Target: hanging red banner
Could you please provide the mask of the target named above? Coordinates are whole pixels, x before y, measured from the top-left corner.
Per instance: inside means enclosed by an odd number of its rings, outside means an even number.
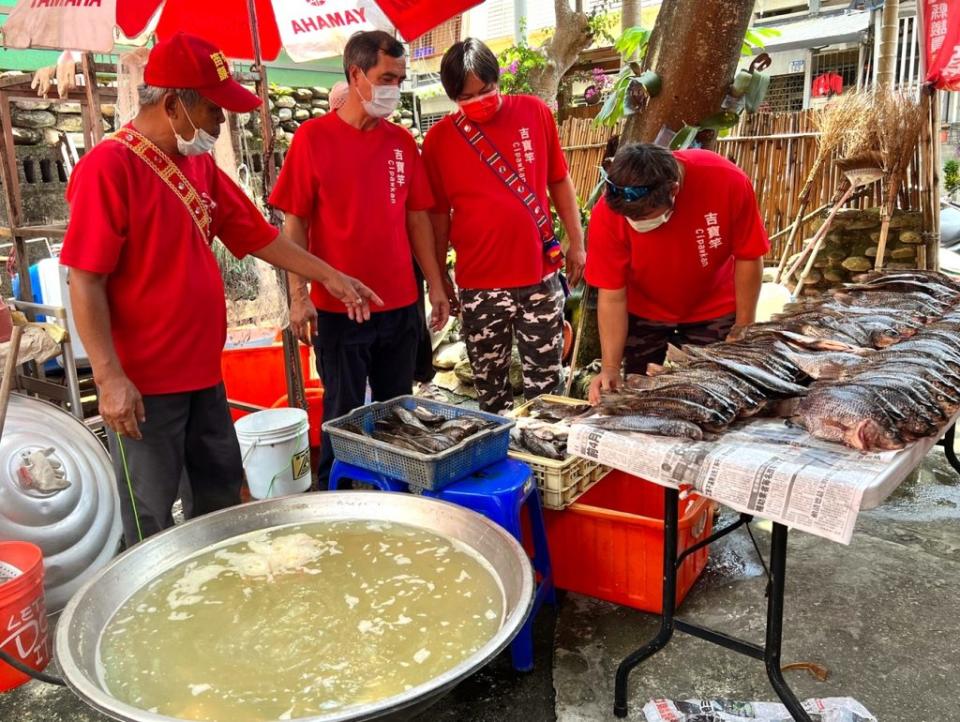
[[[423,0],[376,0],[376,4],[407,41],[411,41],[442,23],[451,17],[481,3],[482,0],[446,0],[446,2],[431,2]],[[369,3],[361,2],[361,5]]]
[[[937,89],[950,90],[960,90],[960,0],[922,0],[924,36],[924,47],[927,63],[926,81]]]

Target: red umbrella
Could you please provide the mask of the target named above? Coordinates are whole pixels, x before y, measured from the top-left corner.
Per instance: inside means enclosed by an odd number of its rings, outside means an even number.
[[[275,60],[283,46],[272,0],[220,0],[216,2],[201,2],[191,0],[117,0],[117,24],[127,37],[134,37],[143,31],[158,8],[163,5],[157,28],[157,35],[162,38],[180,30],[185,30],[204,38],[221,48],[229,58],[256,59],[256,50],[253,46],[248,9],[248,1],[254,4],[262,60]],[[376,0],[376,5],[406,40],[412,40],[457,14],[479,4],[483,0]],[[329,22],[335,26],[346,21],[345,29],[349,32],[349,21],[366,15],[364,6],[371,5],[360,0],[351,4],[355,9],[328,13],[326,5],[344,5],[326,0],[278,0],[288,4],[303,4],[303,18],[311,22]]]

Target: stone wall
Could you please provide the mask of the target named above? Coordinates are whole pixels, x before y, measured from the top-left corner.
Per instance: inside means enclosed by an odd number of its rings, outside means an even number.
[[[41,100],[18,100],[11,102],[13,132],[23,207],[23,222],[27,225],[39,225],[64,221],[67,217],[67,206],[64,198],[67,176],[57,144],[62,131],[72,140],[81,156],[84,149],[83,123],[81,105],[77,103],[57,102]],[[115,109],[114,105],[103,105],[101,109],[104,132],[112,132],[114,128]],[[5,209],[0,208],[0,219],[7,224]]]
[[[282,147],[288,146],[297,128],[304,122],[309,119],[323,116],[330,111],[329,99],[330,89],[322,86],[306,87],[271,86],[269,97],[269,107],[275,135],[275,142]],[[392,121],[411,130],[415,138],[420,138],[420,130],[414,127],[413,113],[410,108],[400,107],[391,118]],[[249,141],[256,141],[259,134],[259,114],[241,116],[240,123]]]
[[[817,256],[804,288],[804,294],[816,295],[826,289],[850,282],[855,275],[873,269],[876,260],[881,225],[880,208],[862,210],[844,209],[838,213]],[[923,243],[921,213],[912,211],[897,211],[891,220],[884,261],[884,268],[890,270],[917,268],[919,251]],[[803,264],[793,277],[786,281],[792,286],[802,273]],[[791,266],[797,255],[788,260],[787,267]],[[821,227],[825,219],[821,219],[815,227]]]

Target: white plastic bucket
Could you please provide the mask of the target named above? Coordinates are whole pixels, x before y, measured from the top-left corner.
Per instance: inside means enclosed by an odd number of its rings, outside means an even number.
[[[310,487],[311,477],[309,438],[309,425],[307,412],[298,408],[278,408],[256,412],[240,418],[234,426],[241,449],[244,469],[251,495],[257,499],[272,498],[305,491]]]

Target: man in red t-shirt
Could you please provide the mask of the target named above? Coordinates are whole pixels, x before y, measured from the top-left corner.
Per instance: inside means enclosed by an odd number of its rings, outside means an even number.
[[[508,375],[515,340],[522,362],[525,395],[529,398],[553,391],[561,384],[564,298],[559,271],[564,259],[548,255],[547,245],[552,238],[551,200],[564,227],[569,244],[565,266],[572,286],[580,282],[585,258],[578,205],[552,113],[544,103],[533,96],[499,96],[499,63],[490,49],[478,40],[468,39],[451,46],[442,59],[440,75],[446,94],[459,105],[459,112],[440,121],[428,132],[424,144],[424,157],[436,201],[431,216],[437,241],[438,261],[444,264],[451,241],[457,255],[455,272],[466,344],[482,409],[498,413],[511,409],[514,398]],[[493,154],[481,154],[468,138],[479,132]],[[522,189],[511,189],[503,179],[520,175]]]
[[[753,321],[762,280],[763,257],[770,248],[751,183],[740,169],[719,155],[699,149],[674,152],[652,144],[635,144],[622,147],[609,167],[605,193],[592,212],[589,230],[590,245],[586,268],[586,281],[599,289],[598,315],[602,353],[602,369],[590,388],[590,400],[596,404],[601,392],[618,388],[623,366],[627,373],[644,373],[648,363],[663,363],[668,344],[705,344],[722,340]]]
[[[306,280],[291,273],[291,321],[301,340],[314,342],[319,373],[324,385],[324,419],[334,419],[364,404],[367,383],[376,402],[412,392],[417,349],[423,321],[418,312],[418,292],[413,263],[415,258],[428,284],[434,328],[445,326],[450,309],[435,255],[433,234],[427,212],[434,203],[416,143],[409,131],[386,120],[398,106],[405,67],[403,45],[387,33],[374,31],[355,33],[344,48],[343,65],[350,89],[340,109],[304,123],[296,132],[270,202],[285,213],[285,229],[291,238],[318,256],[376,289],[385,302],[363,326],[351,320],[343,303],[316,283],[308,293]],[[324,489],[334,457],[328,435],[324,434],[318,476]]]
[[[277,232],[236,185],[218,168],[209,152],[225,118],[222,109],[247,113],[259,105],[259,99],[230,77],[225,57],[211,44],[181,32],[155,45],[145,69],[138,116],[128,125],[89,151],[74,169],[66,194],[72,210],[60,260],[69,269],[70,296],[77,329],[90,359],[118,479],[125,538],[128,546],[173,524],[171,512],[185,470],[190,481],[192,504],[184,503],[187,517],[239,503],[243,472],[240,451],[227,406],[219,361],[226,336],[224,289],[211,243],[217,237],[239,258],[249,254],[319,280],[335,296],[349,302],[359,317],[369,317],[368,301],[380,301],[367,287],[314,257]]]

